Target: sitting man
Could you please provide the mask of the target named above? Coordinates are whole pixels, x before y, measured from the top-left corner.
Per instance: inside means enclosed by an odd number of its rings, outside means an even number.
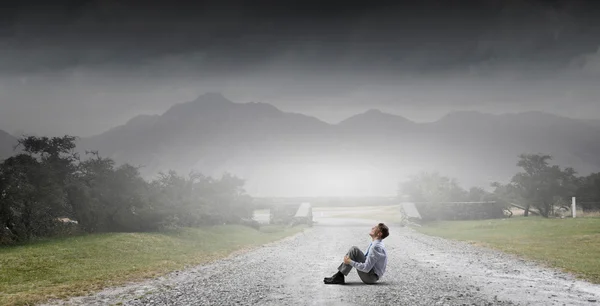
[[[389,236],[389,228],[383,223],[379,223],[372,228],[370,234],[372,241],[365,254],[358,248],[354,246],[350,249],[344,258],[343,262],[338,268],[338,272],[332,276],[324,279],[324,284],[345,284],[345,278],[354,267],[357,271],[359,276],[364,283],[369,284],[374,284],[384,275],[387,263],[387,255],[385,247],[382,240]]]

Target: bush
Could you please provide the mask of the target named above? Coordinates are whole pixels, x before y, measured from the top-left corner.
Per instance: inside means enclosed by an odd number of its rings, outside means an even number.
[[[75,152],[74,137],[66,136],[61,138],[27,137],[18,141],[24,148],[23,153],[13,156],[0,164],[0,245],[12,244],[37,237],[71,235],[81,232],[119,232],[170,231],[183,227],[189,227],[220,224],[245,224],[257,228],[257,224],[249,221],[253,211],[252,199],[245,194],[243,180],[228,174],[218,179],[192,174],[186,178],[172,171],[149,182],[141,177],[137,168],[127,164],[116,166],[112,159],[100,157],[97,152],[85,152],[92,157],[82,162]],[[57,221],[59,216],[76,220],[78,224]]]

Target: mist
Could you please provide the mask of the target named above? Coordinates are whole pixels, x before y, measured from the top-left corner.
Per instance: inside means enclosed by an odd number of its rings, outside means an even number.
[[[284,6],[265,0],[250,6],[239,1],[143,5],[136,2],[88,1],[76,5],[66,2],[50,6],[42,3],[12,4],[2,9],[0,39],[0,129],[14,135],[80,135],[82,148],[99,151],[121,163],[139,164],[147,178],[172,168],[185,173],[193,170],[216,175],[231,171],[247,180],[250,194],[280,196],[394,195],[399,182],[420,171],[439,171],[458,178],[466,185],[488,186],[492,181],[510,179],[518,153],[543,151],[555,155],[557,160],[580,171],[592,171],[599,166],[592,153],[567,148],[578,144],[595,153],[596,145],[590,143],[596,130],[586,128],[600,118],[597,96],[600,71],[600,32],[597,6],[585,1],[467,1],[460,7],[440,0],[398,4],[384,1],[375,5],[325,4],[307,3]],[[211,103],[200,97],[210,92],[224,95],[216,101],[228,107],[198,107],[190,118],[161,119],[178,105]],[[536,125],[555,125],[568,119],[581,124],[547,138],[548,130],[536,130]],[[366,123],[343,125],[373,109],[397,117],[366,118]],[[229,124],[199,124],[203,118],[220,118]],[[286,119],[300,114],[307,118],[291,125]],[[530,122],[513,131],[501,132],[520,122]],[[531,117],[532,110],[549,115],[543,118]],[[455,120],[452,114],[473,110],[480,114],[464,113]],[[522,121],[509,115],[526,112]],[[463,127],[452,125],[452,120],[462,121]],[[397,122],[380,126],[382,119]],[[254,114],[230,115],[238,111]],[[277,110],[263,109],[268,104]],[[561,135],[575,135],[568,140]]]
[[[0,305],[362,305],[589,305],[600,300],[600,221],[600,1],[570,0],[440,0],[353,2],[343,1],[220,0],[216,1],[99,0],[8,0],[0,4]],[[331,285],[350,285],[351,290],[331,289]]]

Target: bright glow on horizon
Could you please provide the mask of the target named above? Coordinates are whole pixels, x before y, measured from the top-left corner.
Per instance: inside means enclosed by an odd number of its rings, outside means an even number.
[[[321,197],[359,197],[382,196],[396,196],[398,183],[401,176],[397,171],[388,168],[376,167],[364,162],[348,161],[321,162],[307,163],[281,163],[266,165],[259,170],[243,176],[247,178],[247,192],[254,196],[288,196],[293,197],[298,196]]]
[[[355,196],[359,194],[374,194],[373,185],[377,180],[374,169],[367,169],[364,167],[335,165],[321,164],[306,166],[307,173],[314,178],[311,183],[314,187],[316,192],[321,196]]]

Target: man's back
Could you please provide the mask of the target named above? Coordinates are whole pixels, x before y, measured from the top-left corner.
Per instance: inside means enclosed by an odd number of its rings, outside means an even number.
[[[387,264],[387,251],[384,244],[382,240],[374,240],[371,248],[373,251],[374,257],[376,258],[375,263],[373,267],[374,271],[378,276],[381,279],[385,272]]]

